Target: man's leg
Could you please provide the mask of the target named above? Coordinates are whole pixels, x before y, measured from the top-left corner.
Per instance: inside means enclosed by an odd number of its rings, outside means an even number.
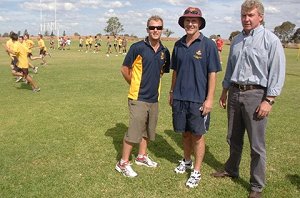
[[[192,139],[194,154],[195,158],[194,165],[194,170],[199,172],[201,169],[202,163],[205,153],[205,142],[204,135],[192,135]]]
[[[144,137],[143,137],[139,145],[139,149],[138,154],[141,155],[147,155],[147,153],[148,139]]]
[[[192,140],[192,136],[191,132],[187,131],[182,134],[183,147],[184,157],[185,161],[189,161],[191,160],[191,156],[193,149]]]
[[[22,69],[23,71],[24,77],[28,82],[31,86],[34,92],[35,91],[40,91],[36,89],[38,89],[38,87],[37,85],[30,75],[28,75],[28,68],[24,69]]]
[[[186,186],[190,188],[194,188],[197,187],[201,179],[201,175],[200,171],[201,167],[205,152],[205,145],[204,136],[202,135],[192,135],[191,140],[192,138],[192,144],[194,152],[195,161],[194,165],[194,169],[191,173],[189,178],[186,183]]]
[[[243,110],[243,114],[245,118],[246,122],[246,126],[250,143],[251,151],[250,179],[251,190],[257,192],[261,192],[265,185],[266,163],[266,159],[265,136],[265,131],[267,122],[267,118],[261,119],[256,118],[256,109],[260,104],[264,96],[264,90],[258,89],[252,91],[248,93],[245,92],[244,100],[242,102],[245,104]]]
[[[123,142],[122,158],[122,160],[128,162],[129,160],[130,155],[133,147],[133,143],[131,143],[127,141],[124,139]]]
[[[125,140],[125,137],[123,141],[123,146],[122,157],[120,161],[118,161],[115,167],[116,170],[121,173],[126,177],[136,177],[137,175],[137,173],[131,168],[131,164],[129,162],[129,158],[133,145],[133,143],[131,143]]]

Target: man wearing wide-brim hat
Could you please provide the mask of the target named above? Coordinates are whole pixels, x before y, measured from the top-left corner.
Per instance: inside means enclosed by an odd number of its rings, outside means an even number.
[[[186,183],[187,187],[192,188],[197,187],[201,179],[201,175],[200,171],[205,152],[205,146],[204,135],[207,131],[209,127],[210,117],[210,112],[212,108],[216,82],[216,73],[222,69],[219,61],[217,48],[214,42],[199,32],[206,26],[206,21],[202,16],[201,10],[198,8],[190,7],[185,10],[183,15],[179,18],[178,23],[185,30],[186,34],[179,40],[175,43],[172,56],[171,67],[173,71],[169,102],[172,107],[174,131],[182,134],[184,151],[183,158],[175,169],[175,173],[185,173],[187,169],[192,169],[191,174]],[[192,151],[194,154],[194,164],[191,157]]]

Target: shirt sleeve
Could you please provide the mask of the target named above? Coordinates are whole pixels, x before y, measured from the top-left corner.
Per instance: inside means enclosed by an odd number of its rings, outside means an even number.
[[[228,58],[226,70],[224,78],[222,84],[223,88],[228,89],[230,87],[231,83],[231,77],[233,72],[233,68],[232,68],[233,66],[231,60],[230,56],[231,57],[233,43],[230,47],[230,50]]]
[[[129,49],[123,62],[123,66],[128,66],[126,67],[132,68],[132,65],[137,56],[135,52],[136,51],[134,43]]]
[[[268,81],[267,92],[267,96],[276,96],[280,95],[282,88],[284,84],[285,76],[286,62],[284,50],[281,43],[277,38],[271,45],[269,53],[268,66]]]
[[[176,43],[175,45],[172,52],[171,61],[171,69],[175,71],[177,70],[177,66],[176,51]]]
[[[214,44],[212,40],[208,39],[209,45],[208,50],[209,48],[209,57],[210,57],[209,61],[208,72],[210,73],[214,72],[218,72],[222,70],[221,65],[219,58],[217,46]]]
[[[168,49],[166,47],[165,52],[165,62],[163,66],[163,73],[169,73],[170,71],[170,53]]]

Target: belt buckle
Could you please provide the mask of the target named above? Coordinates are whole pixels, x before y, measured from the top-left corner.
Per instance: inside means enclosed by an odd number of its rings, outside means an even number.
[[[247,86],[245,85],[239,85],[239,89],[242,91],[246,91],[247,90]]]

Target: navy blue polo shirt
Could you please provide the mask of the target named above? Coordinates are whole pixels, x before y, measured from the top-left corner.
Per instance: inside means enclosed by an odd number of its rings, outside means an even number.
[[[124,60],[123,65],[128,67],[132,70],[132,74],[130,87],[129,91],[128,98],[132,99],[151,103],[158,102],[160,91],[160,82],[161,73],[169,73],[170,67],[170,54],[169,50],[160,43],[159,49],[155,52],[151,46],[147,37],[146,39],[133,44],[131,46]]]
[[[174,88],[173,99],[185,101],[198,102],[203,103],[206,98],[208,89],[208,74],[212,72],[216,72],[221,71],[221,67],[218,54],[217,48],[215,43],[210,39],[206,37],[201,33],[199,37],[188,47],[186,44],[186,35],[179,40],[175,43],[172,55],[171,62],[171,69],[177,72],[176,82]]]

